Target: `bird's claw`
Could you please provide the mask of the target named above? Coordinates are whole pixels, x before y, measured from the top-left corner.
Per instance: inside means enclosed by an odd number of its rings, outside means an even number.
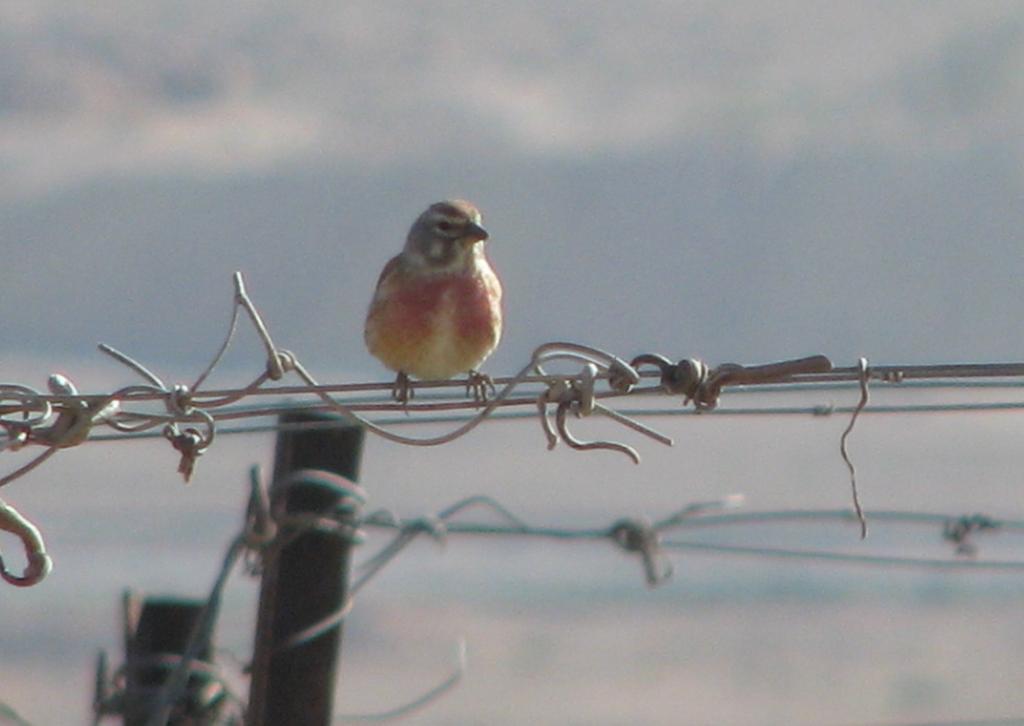
[[[397,402],[405,405],[414,397],[414,393],[409,376],[404,372],[399,372],[392,389],[392,398]]]
[[[488,400],[488,389],[492,395],[497,392],[492,379],[489,375],[473,370],[469,370],[466,385],[466,392],[467,396],[472,395],[473,399],[478,403],[486,403]]]

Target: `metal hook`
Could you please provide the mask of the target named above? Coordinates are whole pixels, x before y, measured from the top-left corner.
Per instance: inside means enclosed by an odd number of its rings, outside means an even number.
[[[578,402],[572,399],[565,399],[557,405],[555,417],[557,430],[567,445],[576,450],[595,450],[602,449],[621,452],[626,455],[636,464],[640,463],[639,454],[630,446],[616,442],[601,440],[585,442],[575,438],[568,430],[566,424],[566,415],[570,408],[578,415]]]
[[[11,574],[7,569],[2,557],[0,555],[0,578],[12,585],[20,587],[27,587],[35,585],[42,581],[52,570],[52,560],[46,552],[44,542],[39,529],[14,508],[0,498],[0,530],[12,533],[21,540],[26,556],[27,564],[21,576]]]

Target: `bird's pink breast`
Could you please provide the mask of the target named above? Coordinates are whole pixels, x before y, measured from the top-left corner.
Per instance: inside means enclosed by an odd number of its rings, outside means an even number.
[[[399,273],[383,281],[370,313],[367,325],[367,341],[371,351],[393,370],[401,370],[422,378],[448,377],[476,367],[487,357],[496,345],[501,333],[500,285],[490,269],[482,269],[470,274],[436,275],[413,275]]]

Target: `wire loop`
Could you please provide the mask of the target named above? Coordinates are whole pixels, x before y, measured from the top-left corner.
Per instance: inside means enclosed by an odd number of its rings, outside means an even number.
[[[6,582],[17,587],[27,587],[35,585],[42,581],[52,570],[52,560],[46,552],[42,536],[38,528],[22,515],[12,506],[0,499],[0,530],[12,533],[21,540],[27,561],[26,567],[20,576],[12,574],[7,568],[0,552],[0,577]]]
[[[401,405],[353,400],[351,394],[390,391],[391,383],[319,384],[292,351],[277,348],[261,315],[247,292],[242,274],[235,272],[231,317],[224,340],[208,365],[191,385],[166,383],[148,367],[104,343],[98,349],[145,380],[104,394],[83,395],[64,375],[50,376],[48,395],[19,384],[0,384],[0,451],[14,451],[31,444],[46,447],[39,455],[0,478],[0,487],[30,472],[57,452],[106,435],[94,432],[101,424],[126,437],[163,434],[179,454],[178,470],[189,482],[200,456],[213,444],[219,421],[270,415],[266,407],[229,406],[249,397],[301,395],[314,398],[299,405],[335,411],[389,441],[412,446],[441,446],[467,434],[505,406],[534,405],[549,449],[561,441],[574,450],[613,450],[639,463],[638,451],[624,443],[604,440],[582,441],[569,428],[569,414],[578,418],[598,413],[662,444],[671,445],[671,439],[607,405],[606,398],[661,392],[684,396],[684,404],[692,401],[696,412],[715,410],[724,388],[784,383],[818,384],[839,381],[857,381],[862,395],[840,440],[840,453],[849,469],[854,508],[864,537],[868,530],[858,495],[855,471],[847,450],[847,439],[859,414],[866,408],[870,379],[897,385],[915,379],[1024,378],[1024,363],[869,367],[865,358],[854,368],[834,368],[828,358],[820,355],[760,365],[723,364],[713,369],[697,358],[675,361],[651,352],[627,361],[596,347],[559,340],[537,346],[524,367],[513,376],[495,379],[496,394],[486,400],[458,400],[454,393],[445,401]],[[225,390],[203,388],[233,341],[243,311],[262,343],[266,354],[264,367],[247,385]],[[403,435],[361,413],[368,411],[413,413],[476,410],[470,418],[439,435],[420,437]],[[465,381],[426,381],[413,384],[414,388],[442,389],[465,386]],[[659,388],[640,386],[643,367],[655,368],[646,375],[659,378]],[[267,528],[252,532],[253,543],[272,535]],[[281,385],[286,374],[299,378],[301,385]],[[574,372],[553,372],[556,367],[576,367]],[[835,409],[819,407],[812,412],[823,415]],[[608,390],[598,390],[600,380],[607,380]],[[438,417],[445,425],[456,419]]]

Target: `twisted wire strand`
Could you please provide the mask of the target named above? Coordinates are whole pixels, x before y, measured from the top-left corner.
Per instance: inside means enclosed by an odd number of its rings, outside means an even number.
[[[390,402],[387,397],[360,398],[353,401],[312,402],[291,400],[262,406],[228,406],[248,397],[315,395],[352,391],[390,390],[392,384],[341,384],[288,386],[259,388],[269,378],[263,374],[246,387],[197,393],[193,399],[202,409],[225,408],[211,413],[216,422],[246,420],[275,415],[282,410],[336,410],[340,404],[352,412],[401,413],[397,416],[373,420],[377,426],[397,427],[410,424],[466,422],[470,417],[464,411],[480,407],[475,402],[444,399],[424,402],[421,395],[418,401],[404,406]],[[614,410],[605,407],[602,412],[617,421],[625,423],[620,417],[726,416],[731,417],[795,416],[828,416],[858,413],[866,415],[1011,412],[1024,411],[1024,401],[870,404],[863,407],[831,404],[742,406],[724,406],[702,411],[680,407],[631,407]],[[92,431],[85,442],[93,442],[158,437],[150,430],[180,419],[173,414],[122,410],[113,417],[106,417],[100,422],[117,432],[112,434]],[[39,394],[23,399],[26,406],[33,400],[53,407],[84,400],[92,408],[116,402],[149,402],[166,400],[168,393],[155,387],[134,385],[101,395],[72,396]],[[495,419],[533,418],[536,413],[506,410],[511,407],[536,406],[536,396],[511,396],[491,400],[489,417]],[[989,381],[929,381],[900,383],[899,388],[1015,388],[1024,384]],[[795,383],[791,386],[772,384],[762,387],[741,386],[732,391],[739,394],[816,390],[819,385]],[[639,387],[628,393],[601,391],[595,394],[597,399],[665,395],[661,387]],[[221,429],[225,435],[275,430],[265,424]],[[0,450],[19,448],[9,430],[0,433]],[[528,376],[521,381],[524,385],[553,382],[558,377]],[[27,467],[0,478],[0,486],[32,470]],[[17,404],[0,405],[0,415],[8,415],[24,410]],[[438,388],[450,382],[431,382],[424,388]],[[494,379],[498,385],[515,379]],[[450,385],[464,386],[463,382],[452,381]],[[206,395],[217,395],[215,399],[205,400]],[[40,415],[35,423],[45,421]],[[657,434],[657,440],[668,439]],[[823,385],[826,390],[836,385]]]
[[[718,411],[733,415],[799,412],[808,409],[778,407],[741,410],[718,409],[718,398],[724,386],[747,391],[770,385],[775,391],[794,386],[835,385],[856,380],[863,393],[840,440],[841,454],[850,471],[851,494],[864,537],[867,531],[853,465],[845,444],[860,413],[884,413],[884,408],[866,406],[868,381],[888,383],[986,380],[992,384],[1024,377],[1024,363],[875,366],[836,368],[823,355],[756,366],[725,364],[713,369],[699,360],[672,362],[660,355],[644,354],[628,362],[598,348],[565,341],[542,344],[514,376],[496,379],[501,389],[488,401],[441,400],[413,403],[347,400],[343,396],[393,390],[391,383],[319,384],[293,353],[277,348],[239,273],[235,273],[232,313],[223,342],[192,385],[169,385],[142,363],[104,343],[99,350],[130,369],[145,381],[102,394],[80,394],[64,376],[50,376],[48,395],[19,384],[0,384],[0,451],[15,451],[31,444],[45,447],[41,453],[0,478],[0,488],[35,469],[61,449],[92,441],[160,435],[180,454],[178,470],[188,482],[201,455],[211,446],[221,423],[265,416],[276,409],[272,406],[245,407],[238,404],[249,397],[301,395],[314,397],[297,405],[335,411],[391,442],[419,446],[440,446],[469,433],[487,419],[513,416],[504,411],[513,406],[533,406],[550,448],[561,442],[577,450],[614,450],[639,463],[639,453],[631,446],[616,441],[579,439],[569,428],[569,420],[598,414],[667,446],[673,440],[635,419],[634,415],[663,416],[665,409],[614,410],[602,400],[679,392],[702,414]],[[239,388],[199,390],[221,362],[237,332],[243,310],[266,350],[265,369]],[[366,418],[364,413],[401,413],[408,421],[444,423],[450,430],[435,436],[409,436],[393,430],[401,421]],[[894,411],[1018,410],[1024,403],[1008,402],[888,409]],[[431,381],[412,384],[418,389],[464,388],[465,381]],[[552,367],[564,363],[582,367],[578,374],[555,374]],[[831,406],[811,408],[813,414],[825,415],[848,410]],[[286,373],[299,377],[301,385],[280,384]],[[97,434],[99,426],[108,426],[114,434]],[[641,385],[652,378],[661,378],[655,385]],[[238,432],[257,428],[250,426],[233,429]],[[598,383],[607,384],[607,390],[597,390]],[[658,371],[638,369],[654,366]]]
[[[340,624],[353,609],[355,596],[415,540],[425,534],[443,544],[451,535],[480,535],[539,538],[563,541],[609,541],[642,560],[647,586],[656,587],[672,576],[672,565],[665,557],[664,550],[834,562],[847,564],[951,570],[982,570],[1024,573],[1024,560],[977,560],[975,546],[968,550],[961,548],[972,536],[985,530],[1024,534],[1024,520],[1000,519],[981,514],[957,515],[894,510],[873,511],[870,516],[881,522],[926,526],[940,530],[943,539],[957,546],[957,559],[946,559],[862,554],[822,550],[712,543],[677,538],[665,539],[665,535],[703,529],[769,524],[787,524],[825,521],[856,522],[854,514],[844,509],[791,509],[741,512],[742,496],[734,495],[723,499],[691,503],[657,520],[624,516],[603,527],[573,527],[531,524],[490,496],[478,495],[461,499],[434,514],[406,519],[385,508],[360,516],[355,528],[347,524],[344,535],[356,544],[363,541],[359,528],[372,527],[394,532],[393,538],[357,566],[361,574],[350,583],[348,598],[339,611],[307,627],[278,646],[280,651],[317,638]],[[227,579],[244,552],[260,553],[279,545],[283,530],[273,523],[272,508],[256,466],[250,472],[251,490],[242,531],[231,540],[199,620],[183,655],[170,665],[173,669],[147,722],[147,726],[163,726],[174,704],[182,698],[195,657],[211,639]],[[385,721],[423,709],[456,686],[465,673],[465,644],[461,642],[457,668],[438,685],[401,706],[376,714],[338,716],[336,722]],[[320,517],[288,521],[288,538],[306,530],[331,528],[330,518]],[[466,521],[458,518],[473,509],[488,512],[490,521]]]
[[[648,528],[659,535],[658,546],[672,549],[781,558],[830,561],[870,565],[916,566],[929,569],[970,570],[982,569],[1024,571],[1024,560],[985,560],[963,556],[952,559],[925,558],[849,553],[818,549],[800,549],[712,543],[681,539],[663,539],[673,529],[678,534],[692,530],[760,524],[826,522],[830,521],[859,523],[856,514],[847,509],[798,509],[722,512],[739,506],[743,497],[733,497],[718,501],[692,504],[662,519],[647,523]],[[510,521],[494,523],[442,520],[444,535],[485,535],[583,541],[614,539],[617,523],[610,526],[581,528],[530,525],[489,497],[474,497],[461,503],[460,512],[468,502],[489,507]],[[951,515],[900,510],[879,510],[869,512],[871,518],[880,522],[926,526],[936,529],[942,539],[956,545],[955,554],[975,554],[958,546],[969,536],[987,530],[1024,535],[1024,520],[994,518],[979,514]],[[430,525],[437,517],[407,520],[375,513],[364,519],[363,526],[399,530],[396,538],[362,565],[373,575],[380,569],[380,559],[388,561],[416,537],[434,531]],[[958,523],[964,524],[960,534],[953,528]]]
[[[856,515],[848,510],[782,510],[727,513],[742,504],[743,496],[735,495],[719,500],[692,503],[654,522],[642,517],[622,517],[603,527],[533,526],[490,496],[476,495],[458,501],[436,513],[406,520],[389,510],[378,510],[362,517],[358,525],[395,531],[393,538],[357,566],[361,574],[351,582],[346,600],[337,611],[306,627],[279,645],[280,650],[292,648],[321,636],[341,624],[354,607],[355,596],[416,539],[426,534],[439,543],[445,543],[450,535],[474,535],[535,538],[568,541],[610,541],[625,552],[640,557],[648,587],[658,587],[672,576],[674,568],[663,552],[669,550],[892,567],[905,567],[952,571],[1024,572],[1024,560],[984,560],[976,558],[977,548],[970,537],[984,530],[1001,530],[1024,535],[1024,521],[992,518],[984,515],[954,515],[888,510],[871,513],[874,518],[890,523],[927,525],[940,530],[942,539],[956,545],[954,559],[864,554],[825,550],[715,543],[664,537],[671,532],[683,533],[689,529],[758,524],[803,523],[814,521],[856,521]],[[487,522],[465,521],[456,518],[472,509],[485,509],[496,521]]]
[[[602,448],[621,451],[639,460],[632,448],[613,442],[580,442],[567,431],[563,415],[565,407],[572,405],[575,413],[606,412],[608,408],[593,406],[593,380],[588,391],[565,383],[566,377],[544,376],[543,364],[560,360],[584,361],[588,368],[598,369],[631,388],[640,378],[624,361],[597,349],[572,343],[553,343],[540,346],[520,372],[511,378],[491,401],[485,403],[473,416],[442,436],[416,437],[398,434],[359,415],[351,406],[331,395],[327,388],[321,387],[293,353],[276,348],[252,300],[247,295],[241,274],[234,274],[235,302],[225,339],[193,386],[179,385],[169,388],[157,375],[136,360],[104,343],[99,349],[147,380],[144,386],[129,386],[101,396],[80,396],[74,389],[54,391],[61,401],[55,404],[24,387],[0,386],[0,400],[21,400],[24,406],[59,406],[58,424],[64,419],[71,421],[63,428],[86,432],[82,440],[87,440],[92,424],[107,424],[121,434],[137,434],[162,425],[164,435],[181,454],[179,470],[188,481],[198,457],[211,445],[215,432],[216,414],[209,411],[256,394],[268,380],[279,380],[287,371],[295,374],[306,384],[302,390],[319,398],[322,403],[388,440],[408,445],[431,446],[447,443],[471,431],[500,406],[525,379],[539,375],[548,380],[547,400],[559,406],[558,432],[562,440],[575,448]],[[243,388],[201,393],[196,391],[217,366],[233,340],[238,325],[239,309],[246,311],[267,352],[266,370]],[[38,427],[25,429],[25,424],[2,418],[4,414],[19,412],[9,405],[0,409],[0,425],[17,444],[43,443]],[[152,400],[164,402],[166,413],[123,410],[128,402]],[[52,455],[52,450],[0,480],[0,486],[20,477]],[[667,444],[667,438],[637,422],[629,422],[631,428]],[[53,425],[49,442],[55,447],[81,443],[57,438],[57,424]],[[199,423],[206,429],[180,428],[179,424]],[[376,387],[358,386],[339,390],[369,390]],[[559,397],[551,395],[556,385],[562,385]],[[624,424],[628,419],[619,413],[614,418]],[[281,396],[281,390],[271,387],[266,391]]]

